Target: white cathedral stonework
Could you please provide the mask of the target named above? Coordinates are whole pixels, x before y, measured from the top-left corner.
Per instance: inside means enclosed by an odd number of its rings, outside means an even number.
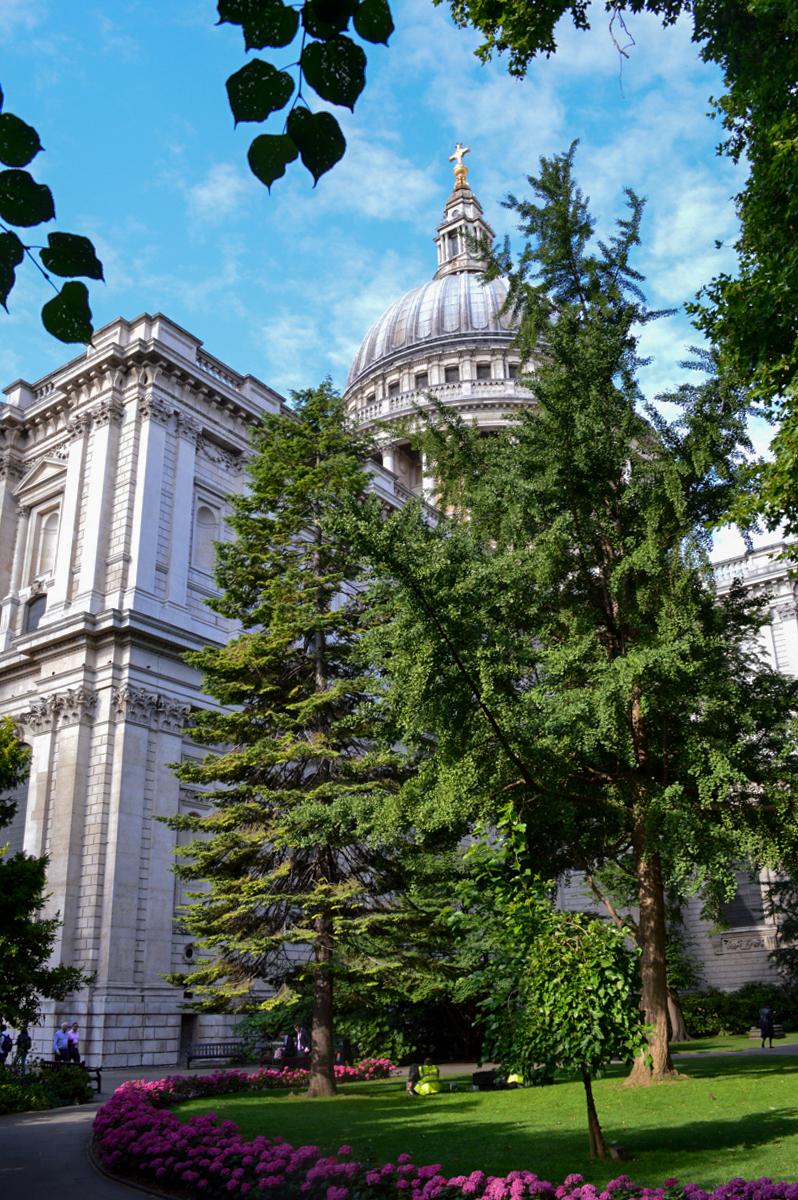
[[[230,1018],[192,1014],[181,1006],[191,1001],[162,978],[192,961],[190,939],[181,931],[178,908],[183,896],[173,875],[175,834],[154,817],[208,810],[201,791],[181,786],[167,765],[203,753],[183,732],[193,709],[208,706],[199,674],[182,660],[184,652],[227,641],[237,630],[203,604],[215,591],[212,575],[215,541],[227,539],[225,496],[245,488],[250,432],[264,414],[283,410],[283,398],[251,375],[241,375],[202,350],[202,342],[160,314],[117,320],[97,332],[89,350],[32,386],[20,380],[5,389],[7,403],[0,406],[0,716],[12,716],[32,753],[30,779],[18,794],[18,816],[1,836],[32,855],[49,854],[47,914],[62,914],[54,959],[96,973],[95,984],[63,1003],[45,1003],[43,1025],[33,1031],[35,1054],[50,1054],[53,1029],[63,1019],[78,1020],[86,1059],[110,1067],[175,1065],[182,1043],[229,1034]],[[503,279],[483,290],[463,233],[491,234],[461,166],[437,236],[438,270],[435,279],[393,305],[368,333],[352,365],[346,391],[351,411],[363,425],[383,431],[382,455],[371,467],[373,487],[390,508],[432,491],[432,480],[393,424],[430,390],[488,432],[533,396],[514,379],[518,365],[511,325],[495,315],[507,291]],[[776,933],[758,917],[755,891],[743,879],[730,930],[709,940],[692,904],[686,914],[709,982],[728,989],[771,972],[766,958]],[[761,634],[777,670],[798,673],[798,626],[794,586],[786,570],[764,550],[715,568],[721,592],[737,574],[747,586],[770,593],[774,622]],[[562,903],[585,908],[585,896],[576,879],[562,890]]]
[[[175,910],[182,897],[171,872],[175,834],[153,818],[204,809],[202,793],[181,787],[167,765],[203,752],[182,733],[193,708],[208,706],[199,673],[182,661],[184,652],[227,641],[236,628],[203,604],[213,593],[214,541],[227,538],[225,497],[244,488],[250,431],[265,413],[281,411],[282,397],[255,378],[239,374],[202,350],[200,341],[160,314],[115,321],[97,332],[88,351],[32,386],[20,380],[8,387],[0,418],[0,716],[12,716],[32,754],[29,783],[18,792],[19,811],[7,836],[12,849],[49,857],[47,914],[62,914],[54,959],[97,973],[94,985],[67,1002],[44,1004],[45,1023],[33,1032],[35,1053],[50,1053],[53,1028],[62,1019],[79,1020],[85,1057],[108,1066],[174,1065],[182,1042],[229,1032],[229,1019],[192,1015],[179,1008],[185,999],[161,975],[187,966],[191,952]],[[374,486],[388,505],[401,504],[393,479],[374,466]]]

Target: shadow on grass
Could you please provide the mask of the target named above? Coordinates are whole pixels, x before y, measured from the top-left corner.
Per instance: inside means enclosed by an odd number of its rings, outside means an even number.
[[[407,1098],[402,1083],[345,1086],[338,1097],[322,1102],[284,1094],[230,1096],[191,1106],[191,1112],[212,1110],[239,1123],[246,1136],[281,1136],[294,1145],[314,1143],[331,1154],[346,1142],[358,1160],[385,1163],[407,1152],[417,1165],[440,1163],[445,1175],[467,1174],[476,1169],[499,1176],[515,1169],[528,1169],[556,1183],[575,1170],[592,1182],[603,1183],[625,1171],[639,1183],[653,1185],[674,1174],[684,1183],[715,1184],[735,1176],[795,1178],[798,1173],[798,1109],[785,1106],[750,1113],[741,1096],[742,1113],[714,1112],[708,1082],[741,1073],[727,1060],[721,1064],[703,1060],[691,1067],[691,1081],[702,1089],[700,1096],[688,1085],[675,1084],[632,1092],[619,1087],[625,1073],[618,1070],[596,1098],[606,1142],[621,1141],[633,1156],[630,1164],[590,1160],[583,1098],[578,1090],[566,1086],[497,1093],[448,1092],[433,1098]],[[773,1059],[744,1075],[761,1087],[756,1107],[763,1108],[761,1090],[787,1072],[787,1064]],[[699,1120],[680,1117],[681,1097],[703,1113]],[[784,1167],[774,1160],[774,1147],[783,1152]],[[798,1068],[792,1059],[790,1074]]]

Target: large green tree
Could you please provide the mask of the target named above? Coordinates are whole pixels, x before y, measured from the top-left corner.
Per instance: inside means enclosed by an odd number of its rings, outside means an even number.
[[[775,863],[798,833],[793,795],[798,769],[794,724],[798,685],[772,671],[759,657],[756,636],[766,615],[739,590],[717,597],[707,556],[708,529],[724,510],[745,466],[744,391],[718,374],[675,394],[682,415],[669,424],[654,411],[640,412],[635,330],[649,318],[630,256],[638,241],[642,204],[629,192],[629,214],[612,237],[591,251],[594,224],[572,174],[571,152],[542,161],[530,201],[511,200],[529,240],[515,265],[507,248],[491,258],[489,271],[510,273],[509,305],[518,313],[520,345],[536,357],[529,381],[536,401],[488,439],[440,406],[423,443],[439,479],[441,506],[451,514],[433,530],[413,507],[378,525],[351,513],[375,565],[394,582],[384,596],[386,623],[373,638],[374,652],[393,684],[389,700],[409,746],[434,738],[430,753],[400,796],[418,826],[509,805],[523,818],[541,878],[579,867],[592,875],[608,862],[630,875],[637,904],[643,1007],[653,1031],[650,1046],[654,1078],[668,1075],[665,878],[684,892],[697,889],[714,912],[735,887],[734,864],[742,859]],[[649,1079],[652,1071],[638,1059],[633,1077]]]
[[[58,915],[45,919],[39,912],[46,901],[46,871],[48,859],[29,856],[21,852],[9,856],[7,843],[0,851],[0,1014],[16,1028],[38,1022],[41,999],[61,1000],[91,981],[78,967],[49,963],[60,922]],[[13,720],[5,719],[0,724],[0,830],[11,822],[16,810],[15,802],[1,797],[25,781],[29,767],[29,751],[16,737]]]
[[[229,524],[237,539],[219,544],[216,577],[223,593],[210,604],[219,614],[241,623],[242,632],[223,647],[210,647],[190,658],[204,673],[204,689],[224,707],[199,712],[190,736],[211,750],[202,763],[184,763],[177,772],[189,784],[218,785],[208,793],[217,808],[207,817],[176,817],[169,824],[198,835],[181,853],[178,876],[188,883],[210,881],[181,919],[206,949],[195,972],[174,981],[195,991],[194,1007],[250,1009],[253,986],[278,988],[309,972],[313,982],[313,1019],[309,1095],[331,1094],[335,1088],[332,1045],[335,976],[342,973],[367,993],[387,977],[395,989],[400,975],[423,970],[428,951],[428,925],[434,922],[422,881],[440,870],[433,854],[401,831],[382,837],[383,811],[408,764],[379,733],[378,683],[364,667],[360,653],[362,633],[372,619],[363,594],[351,585],[359,566],[347,543],[332,529],[331,518],[345,497],[368,509],[365,443],[348,427],[342,398],[327,385],[295,395],[293,412],[266,417],[255,437],[248,490],[233,498]]]

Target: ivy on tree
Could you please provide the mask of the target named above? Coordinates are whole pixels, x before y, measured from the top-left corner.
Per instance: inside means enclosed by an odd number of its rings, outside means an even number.
[[[365,42],[386,44],[394,27],[387,0],[307,0],[293,7],[278,0],[218,0],[219,23],[228,22],[242,27],[246,50],[289,47],[299,37],[299,58],[285,70],[255,57],[227,80],[227,94],[235,122],[263,122],[273,113],[284,110],[293,96],[293,103],[280,133],[259,134],[252,142],[247,156],[251,170],[268,188],[285,174],[286,166],[300,157],[316,183],[345,154],[346,142],[336,118],[328,112],[312,113],[302,92],[305,84],[323,100],[352,110],[366,83],[366,53],[348,34],[349,26]],[[297,83],[290,71],[296,70]]]
[[[42,149],[37,131],[13,114],[0,111],[0,159],[9,168],[0,172],[0,302],[8,313],[8,298],[16,279],[16,271],[26,256],[36,265],[47,280],[53,275],[70,279],[42,309],[42,321],[46,330],[64,343],[90,342],[93,332],[92,319],[87,286],[71,277],[103,278],[103,269],[90,240],[83,236],[57,232],[48,233],[48,247],[39,248],[40,265],[32,254],[33,246],[27,245],[8,225],[26,229],[49,221],[56,217],[52,193],[46,185],[38,183],[24,169]],[[0,110],[3,106],[3,95],[0,89]]]

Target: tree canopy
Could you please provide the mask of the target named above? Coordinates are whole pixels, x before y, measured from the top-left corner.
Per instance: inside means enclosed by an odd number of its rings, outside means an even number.
[[[656,1078],[672,1070],[667,1048],[666,877],[683,892],[698,891],[711,911],[735,888],[734,866],[740,859],[776,863],[798,833],[793,798],[798,760],[794,723],[798,685],[774,672],[759,655],[757,635],[766,617],[758,603],[737,589],[717,597],[707,556],[707,529],[723,512],[745,469],[745,392],[721,374],[674,394],[682,415],[668,423],[655,408],[639,411],[635,327],[649,319],[629,257],[638,243],[642,206],[634,194],[615,234],[591,250],[592,217],[572,175],[573,149],[541,164],[530,201],[507,201],[522,216],[528,241],[514,266],[506,248],[492,258],[488,271],[510,271],[509,304],[519,315],[521,346],[538,345],[528,380],[536,401],[487,439],[439,404],[422,439],[439,482],[440,505],[451,514],[432,530],[416,507],[369,527],[355,512],[352,518],[376,568],[394,580],[384,623],[372,636],[373,653],[392,683],[389,700],[408,745],[425,743],[429,753],[401,796],[416,823],[446,825],[452,814],[512,808],[526,824],[531,854],[543,879],[615,863],[633,882],[638,911],[643,1006],[653,1030],[650,1049]]]

